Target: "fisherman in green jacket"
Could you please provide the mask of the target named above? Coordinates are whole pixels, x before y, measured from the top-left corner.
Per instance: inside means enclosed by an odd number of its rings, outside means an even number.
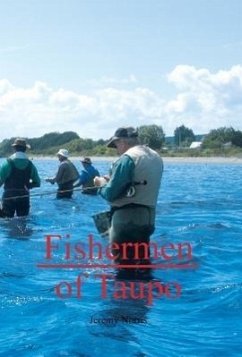
[[[29,190],[35,187],[40,187],[40,179],[36,168],[30,159],[29,160],[25,152],[27,148],[31,148],[24,139],[17,138],[12,145],[15,153],[6,160],[2,165],[0,169],[0,187],[4,184],[3,201],[2,208],[0,212],[1,217],[13,217],[16,212],[16,216],[26,216],[29,214],[30,204]]]
[[[155,151],[144,145],[139,145],[138,132],[132,127],[118,129],[106,146],[116,148],[120,157],[113,165],[110,180],[106,177],[96,177],[94,180],[95,185],[99,187],[99,194],[111,204],[111,226],[109,234],[111,242],[119,244],[128,243],[144,243],[148,246],[150,239],[150,235],[154,232],[155,226],[155,214],[157,201],[163,169],[163,162],[160,156]],[[138,263],[145,260],[149,261],[149,250],[140,248],[138,259],[135,258],[135,250],[130,246],[128,257],[122,256],[122,252],[118,255],[115,251],[113,252],[116,262],[127,264],[132,264],[136,259]]]

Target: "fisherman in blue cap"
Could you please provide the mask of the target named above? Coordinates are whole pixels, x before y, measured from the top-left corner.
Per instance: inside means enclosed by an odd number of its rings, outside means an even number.
[[[86,157],[81,160],[81,161],[83,168],[83,169],[80,174],[78,182],[74,185],[75,188],[81,186],[82,186],[82,193],[85,194],[96,195],[97,193],[97,189],[95,189],[94,181],[93,181],[96,176],[100,176],[99,171],[94,167],[90,158]]]

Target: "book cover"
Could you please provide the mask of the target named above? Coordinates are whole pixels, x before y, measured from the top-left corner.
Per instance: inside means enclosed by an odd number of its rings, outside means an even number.
[[[10,1],[0,1],[0,177],[2,204],[12,201],[16,205],[22,192],[11,191],[13,182],[20,184],[22,177],[17,168],[12,182],[9,178],[12,168],[6,159],[13,155],[17,138],[25,138],[32,148],[25,151],[41,179],[40,187],[26,187],[26,196],[30,195],[30,211],[28,215],[9,217],[1,209],[0,228],[0,356],[82,356],[88,357],[115,356],[149,357],[162,356],[242,356],[241,260],[242,236],[241,220],[242,204],[241,196],[242,140],[241,111],[242,78],[241,49],[241,2],[234,0],[229,2],[178,0],[164,1],[58,0],[46,1]],[[143,244],[142,248],[150,262],[136,266],[115,263],[115,256],[121,248],[123,257],[127,256],[129,247],[112,245],[107,235],[111,219],[110,206],[100,194],[94,195],[90,186],[77,185],[71,198],[56,199],[57,191],[69,192],[71,188],[58,186],[56,176],[60,165],[59,154],[67,156],[81,175],[84,161],[90,160],[101,176],[109,176],[118,153],[105,145],[119,127],[137,127],[141,141],[156,150],[163,159],[164,167],[156,208],[155,231],[151,236],[149,245]],[[133,246],[138,259],[139,246]]]

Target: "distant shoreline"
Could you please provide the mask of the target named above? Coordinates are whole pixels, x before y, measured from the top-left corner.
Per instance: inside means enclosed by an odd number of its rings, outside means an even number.
[[[207,164],[242,164],[242,158],[232,157],[162,157],[165,164],[166,163],[189,163],[194,164],[198,163],[198,164],[202,163]],[[110,162],[114,161],[119,157],[102,156],[104,157],[98,156],[99,157],[94,156],[90,156],[92,160],[94,163],[100,161],[110,161]],[[29,158],[35,160],[57,160],[57,157],[55,155],[51,156],[34,156],[29,155]],[[80,161],[83,156],[72,156],[71,155],[70,160],[79,161]]]
[[[214,164],[242,164],[242,158],[232,157],[164,157],[163,160],[164,162],[171,163],[195,163]]]

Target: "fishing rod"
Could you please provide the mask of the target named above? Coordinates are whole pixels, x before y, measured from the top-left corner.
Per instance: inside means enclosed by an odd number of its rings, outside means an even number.
[[[91,186],[83,188],[75,188],[66,190],[50,191],[45,191],[41,193],[37,193],[21,195],[11,197],[1,198],[4,200],[12,200],[20,198],[35,197],[39,197],[46,196],[54,194],[58,193],[57,192],[62,194],[63,193],[80,191],[83,192],[91,190],[96,190],[105,186],[106,185],[101,185],[103,186]],[[133,185],[147,185],[147,181],[145,180],[137,182],[138,181],[136,181],[131,184],[131,188],[132,186]]]
[[[1,198],[4,200],[12,200],[20,198],[34,197],[50,195],[58,193],[65,193],[73,191],[78,191],[85,192],[86,190],[90,190],[100,188],[102,187],[90,186],[92,187],[79,188],[75,188],[66,190],[50,191],[45,191],[41,193],[34,193],[30,195],[31,194],[20,195],[11,197]]]

